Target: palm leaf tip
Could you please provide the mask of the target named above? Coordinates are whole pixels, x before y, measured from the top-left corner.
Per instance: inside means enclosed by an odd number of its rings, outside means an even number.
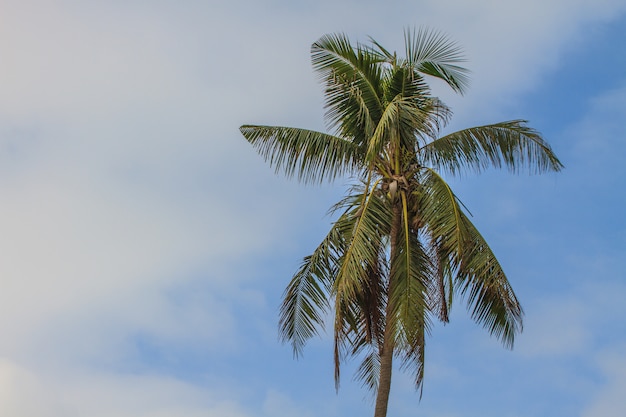
[[[439,31],[427,28],[411,29],[405,29],[405,43],[407,60],[410,65],[420,72],[440,79],[446,82],[452,89],[458,93],[463,94],[469,86],[469,70],[460,65],[467,61],[461,47],[455,42]]]
[[[323,327],[324,312],[330,307],[327,298],[328,288],[324,285],[325,265],[318,255],[320,248],[312,255],[305,257],[300,267],[285,290],[280,310],[279,327],[280,340],[284,343],[290,343],[295,357],[299,357],[307,341],[315,335],[319,334],[319,329]],[[319,246],[324,249],[323,244]]]
[[[345,139],[333,135],[306,129],[277,126],[242,125],[240,130],[245,138],[277,173],[282,172],[288,177],[295,177],[300,181],[306,183],[321,183],[325,181],[332,181],[339,176],[349,174],[356,170],[359,158],[356,145]]]
[[[424,159],[438,168],[443,169],[453,174],[457,174],[466,170],[480,172],[490,167],[500,168],[505,167],[515,174],[525,168],[531,173],[559,172],[564,166],[539,132],[527,126],[527,122],[523,119],[503,122],[464,129],[441,137],[423,146],[420,151]]]

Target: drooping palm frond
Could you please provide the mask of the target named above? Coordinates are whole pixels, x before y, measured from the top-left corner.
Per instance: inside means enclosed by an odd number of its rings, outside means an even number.
[[[298,357],[302,353],[302,349],[307,340],[318,333],[318,329],[323,326],[324,313],[330,306],[327,300],[329,291],[323,286],[324,282],[318,278],[316,267],[312,261],[312,255],[304,258],[301,266],[290,282],[285,291],[282,305],[280,311],[279,327],[283,343],[290,342],[293,349],[294,356]]]
[[[358,296],[361,285],[367,281],[367,266],[378,264],[378,257],[388,231],[390,218],[387,206],[377,192],[377,187],[381,180],[377,180],[370,189],[365,189],[363,195],[356,195],[352,197],[355,201],[354,205],[356,209],[340,217],[335,226],[340,227],[346,243],[343,249],[334,283],[333,290],[338,300],[343,299],[351,300]]]
[[[424,315],[423,311],[427,309],[427,283],[431,280],[433,265],[417,234],[411,230],[409,209],[405,193],[401,191],[402,209],[398,244],[394,259],[392,259],[391,278],[394,284],[389,295],[389,303],[392,307],[392,319],[397,320],[399,327],[413,328],[416,324],[425,325],[418,320],[422,320]]]
[[[440,177],[436,171],[430,168],[422,168],[419,174],[419,189],[415,191],[414,197],[417,211],[419,212],[421,224],[431,241],[436,245],[440,271],[451,273],[457,270],[461,262],[464,250],[464,245],[469,236],[462,219],[462,207],[456,196],[446,182]]]
[[[513,172],[518,172],[522,168],[528,168],[530,172],[541,173],[551,171],[560,171],[563,167],[549,145],[537,131],[527,126],[525,120],[515,120],[465,129],[446,135],[427,144],[420,149],[420,157],[426,163],[456,175],[466,169],[479,172],[490,166],[498,168],[504,166]]]
[[[482,236],[464,213],[460,203],[447,184],[437,173],[430,169],[425,169],[422,180],[423,188],[419,197],[425,227],[432,240],[437,242],[440,263],[446,266],[448,273],[454,276],[455,287],[459,289],[462,295],[466,295],[473,319],[487,328],[490,333],[497,338],[507,347],[512,347],[515,335],[520,332],[523,313],[520,305],[500,264]]]
[[[401,360],[402,369],[410,372],[413,376],[415,388],[420,391],[420,398],[422,391],[424,378],[425,362],[425,349],[428,318],[427,310],[422,310],[423,315],[420,319],[423,324],[408,328],[403,329],[406,333],[404,337],[406,345],[401,349],[399,353]]]
[[[441,79],[447,83],[455,92],[463,93],[469,84],[468,70],[459,65],[465,61],[462,50],[456,43],[452,41],[440,32],[424,28],[416,30],[406,29],[405,34],[406,60],[407,65],[419,72]]]
[[[389,224],[388,208],[376,190],[380,180],[371,185],[367,183],[354,186],[349,194],[336,205],[332,210],[345,210],[333,226],[341,235],[343,243],[341,254],[337,261],[337,269],[332,288],[335,309],[334,338],[335,381],[338,387],[340,372],[340,363],[345,355],[354,355],[365,345],[376,345],[381,337],[383,326],[384,291],[385,273],[384,257]]]
[[[280,310],[279,326],[280,336],[283,343],[288,342],[292,345],[294,356],[299,356],[304,346],[309,339],[318,333],[319,329],[323,327],[324,316],[330,307],[329,299],[332,289],[337,261],[337,254],[342,252],[342,238],[338,229],[333,227],[320,245],[316,248],[312,255],[305,257],[300,267],[291,280],[283,295],[283,300]]]
[[[341,363],[348,357],[357,357],[364,354],[374,361],[378,355],[378,345],[382,343],[384,327],[385,287],[386,278],[383,265],[372,265],[367,267],[368,282],[362,285],[360,293],[353,299],[342,298],[336,300],[335,309],[334,362],[335,366],[335,380],[336,388],[339,388]],[[356,375],[357,379],[363,377],[362,383],[370,385],[379,377],[371,372],[377,372],[376,368],[364,368],[360,370],[364,375]],[[383,253],[384,247],[381,246],[379,261],[384,261]]]
[[[466,216],[462,213],[462,221],[471,239],[466,245],[466,249],[456,279],[456,285],[460,288],[461,294],[466,296],[472,318],[478,323],[482,325],[508,348],[513,348],[515,336],[522,331],[523,310],[499,262],[482,236]]]
[[[362,384],[372,392],[377,391],[380,372],[380,356],[377,349],[373,349],[366,354],[358,368],[355,375],[355,379],[362,382]]]
[[[396,354],[402,358],[402,366],[413,373],[416,387],[420,388],[423,380],[424,362],[425,334],[430,327],[430,321],[428,315],[428,287],[433,275],[433,264],[417,233],[411,228],[411,214],[406,194],[403,190],[400,195],[401,203],[401,218],[398,245],[390,279],[394,281],[389,298],[392,313],[388,320],[396,331]]]
[[[341,362],[350,357],[365,357],[354,378],[373,389],[378,382],[378,373],[380,365],[379,346],[382,342],[385,325],[384,311],[386,303],[385,287],[386,279],[386,269],[384,264],[368,266],[367,281],[359,286],[359,294],[352,300],[344,298],[335,300],[335,326],[334,349],[335,375],[335,387],[339,388]],[[384,246],[382,246],[378,262],[384,262]],[[342,303],[338,307],[336,303]]]
[[[428,245],[430,249],[430,258],[433,263],[433,278],[429,283],[428,293],[429,297],[429,309],[442,323],[448,323],[454,296],[454,284],[452,271],[450,271],[450,263],[445,259],[445,255],[439,246],[439,242],[435,240],[430,240],[426,237],[429,241]]]
[[[288,177],[296,176],[298,180],[307,183],[323,182],[325,180],[333,181],[336,177],[348,174],[353,174],[359,170],[361,157],[357,146],[347,140],[331,135],[304,129],[286,127],[245,125],[240,128],[241,132],[257,151],[277,172],[281,171]]]

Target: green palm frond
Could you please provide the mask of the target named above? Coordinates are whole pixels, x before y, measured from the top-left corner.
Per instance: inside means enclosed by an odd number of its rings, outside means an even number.
[[[442,137],[420,148],[420,155],[423,161],[453,174],[459,174],[464,168],[480,172],[491,165],[497,168],[505,166],[512,172],[517,172],[524,167],[528,168],[531,172],[541,173],[551,171],[560,171],[563,167],[549,145],[537,131],[527,126],[525,120],[515,120],[465,129]]]
[[[460,264],[464,250],[464,246],[468,237],[468,232],[465,228],[461,204],[447,183],[433,169],[423,168],[420,173],[420,187],[415,196],[417,209],[420,215],[420,220],[432,241],[436,242],[441,270],[455,271]]]
[[[445,108],[441,108],[437,114],[433,108],[436,103],[435,101],[425,100],[418,102],[414,101],[412,97],[403,97],[399,94],[388,104],[370,139],[365,159],[369,163],[384,159],[391,143],[391,149],[401,150],[411,152],[416,146],[416,137],[434,136],[438,130],[445,116]]]
[[[403,142],[402,146],[412,150],[415,146],[415,139],[422,137],[435,138],[441,127],[446,125],[451,115],[450,109],[437,98],[430,96],[430,89],[420,74],[403,67],[395,67],[390,70],[385,87],[387,103],[398,102],[400,108],[398,124]]]
[[[398,103],[402,98],[399,96],[386,106],[386,107],[370,139],[365,159],[369,164],[379,159],[383,150],[388,144],[390,142],[396,141],[399,115]]]
[[[472,313],[472,318],[485,327],[507,347],[511,347],[516,334],[520,333],[523,313],[500,264],[482,236],[464,213],[460,204],[446,182],[432,170],[426,170],[422,183],[424,187],[420,197],[420,206],[426,227],[433,241],[437,241],[439,257],[438,261],[445,265],[450,274],[454,275],[455,287],[460,289],[461,293],[466,296]]]
[[[410,328],[406,328],[405,342],[406,344],[400,352],[401,364],[403,369],[410,372],[414,377],[414,382],[416,389],[420,391],[420,398],[422,391],[424,378],[425,360],[425,341],[427,330],[427,325],[419,325]],[[421,320],[424,324],[428,322],[427,310],[421,310],[424,314]]]
[[[335,130],[340,136],[348,138],[355,144],[361,147],[366,143],[368,138],[374,130],[376,122],[375,119],[379,117],[377,114],[372,114],[372,111],[365,100],[360,90],[349,83],[337,83],[333,84],[327,83],[326,97],[327,101],[326,111],[325,115],[328,127]],[[334,121],[340,119],[340,123]]]
[[[359,285],[366,280],[367,265],[373,265],[378,263],[377,259],[389,222],[388,209],[376,192],[376,188],[380,180],[378,180],[371,189],[367,189],[362,196],[354,196],[356,209],[341,216],[334,226],[340,227],[346,240],[344,251],[339,260],[340,264],[334,284],[334,291],[338,298],[354,299],[359,292]]]
[[[331,128],[338,127],[340,132],[348,137],[356,134],[353,128],[359,126],[363,128],[374,125],[380,116],[383,106],[380,100],[382,95],[381,88],[381,57],[361,45],[353,46],[345,35],[341,34],[325,35],[312,45],[311,54],[313,67],[320,75],[320,79],[326,86],[325,97],[326,95],[327,120]]]
[[[295,357],[300,355],[304,346],[309,339],[318,333],[318,329],[323,327],[323,319],[330,306],[329,300],[336,271],[337,254],[342,252],[343,242],[339,228],[333,227],[325,238],[310,256],[305,257],[299,269],[293,277],[283,295],[283,301],[280,309],[279,330],[282,343],[289,342],[292,346]]]
[[[389,69],[386,73],[384,88],[385,95],[384,98],[388,103],[398,96],[411,98],[415,101],[419,101],[430,96],[430,88],[421,75],[406,67],[396,66]]]
[[[379,180],[370,187],[367,183],[353,187],[350,194],[334,207],[334,210],[344,207],[344,212],[333,226],[341,233],[344,245],[337,263],[337,271],[333,284],[334,303],[335,307],[334,342],[335,380],[338,387],[340,371],[340,362],[347,352],[356,353],[349,348],[365,344],[376,344],[382,333],[382,300],[384,265],[380,263],[384,254],[389,225],[389,218],[384,198],[378,195]]]
[[[393,265],[390,279],[394,281],[393,291],[389,296],[394,318],[398,320],[400,326],[410,328],[417,324],[422,325],[427,324],[420,322],[424,315],[423,311],[427,309],[427,284],[432,275],[433,266],[417,234],[411,230],[409,209],[405,193],[401,192],[402,205],[401,226],[399,232],[400,239],[397,246],[396,257],[392,259]]]
[[[381,265],[367,266],[369,281],[361,286],[361,290],[354,299],[342,298],[337,299],[335,303],[334,361],[335,369],[335,382],[337,390],[339,386],[341,363],[345,358],[359,356],[363,351],[367,351],[369,356],[377,351],[377,346],[382,340],[382,332],[384,328],[384,281],[381,277],[383,273]],[[369,374],[368,380],[376,376]]]
[[[431,138],[437,135],[441,126],[445,125],[447,116],[446,107],[441,105],[437,100],[433,100],[429,98],[417,100],[410,97],[403,100],[398,103],[399,111],[399,135],[401,139],[400,143],[403,149],[414,151],[413,150],[428,138]]]
[[[283,343],[290,342],[293,349],[294,356],[299,356],[307,340],[318,333],[318,329],[323,326],[323,319],[324,313],[330,306],[327,300],[328,292],[317,275],[316,266],[312,262],[312,255],[304,258],[303,263],[290,282],[285,291],[280,313],[279,326]]]
[[[469,84],[468,70],[458,65],[466,61],[461,48],[440,32],[423,28],[417,30],[405,29],[406,63],[417,71],[443,80],[456,92],[463,93]]]
[[[410,212],[406,196],[402,192],[402,218],[400,236],[402,244],[398,248],[391,278],[394,282],[393,289],[389,302],[392,306],[392,319],[398,322],[393,326],[397,329],[396,354],[401,356],[403,367],[414,374],[416,388],[420,388],[423,380],[424,362],[425,334],[430,327],[430,321],[428,315],[428,283],[432,280],[433,268],[431,260],[417,234],[412,229],[410,222]]]
[[[331,293],[334,297],[335,315],[334,333],[335,355],[335,376],[337,386],[339,382],[340,361],[347,355],[355,355],[360,348],[376,342],[381,332],[382,306],[380,297],[383,289],[381,278],[385,273],[384,257],[385,213],[376,190],[377,182],[372,186],[367,182],[351,186],[347,195],[329,210],[330,214],[342,212],[332,228],[337,235],[337,255]]]
[[[325,180],[333,181],[336,177],[357,172],[361,158],[357,147],[349,141],[335,136],[304,129],[285,127],[246,125],[240,127],[241,132],[257,151],[277,172],[282,171],[288,177],[296,176],[300,181],[307,183],[323,182]]]
[[[471,240],[466,244],[466,248],[457,277],[457,285],[467,299],[472,318],[478,323],[483,325],[490,333],[501,341],[508,349],[513,347],[515,336],[522,331],[523,310],[499,262],[486,242],[475,227],[466,216],[462,214],[462,220]]]

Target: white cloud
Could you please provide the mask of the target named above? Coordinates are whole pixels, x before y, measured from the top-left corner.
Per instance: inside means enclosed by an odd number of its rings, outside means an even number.
[[[533,304],[530,308],[531,312],[525,320],[525,333],[519,338],[515,350],[523,355],[536,356],[550,356],[559,357],[583,354],[589,348],[592,337],[588,307],[583,300],[574,297],[560,298],[555,297],[542,302]]]
[[[573,154],[576,158],[595,170],[599,170],[610,164],[614,166],[616,171],[622,169],[621,162],[621,156],[626,148],[626,126],[621,122],[626,115],[626,76],[614,90],[600,92],[602,93],[590,101],[586,114],[581,120],[569,129],[567,133],[576,139]],[[589,177],[594,177],[593,171]]]
[[[619,0],[592,2],[581,0],[574,2],[562,0],[548,2],[537,0],[522,2],[500,2],[487,0],[478,2],[455,1],[443,3],[432,3],[428,9],[437,23],[442,16],[446,16],[439,26],[461,42],[467,52],[468,66],[472,71],[472,86],[467,98],[452,98],[445,100],[451,102],[459,117],[466,118],[479,118],[510,108],[516,95],[531,90],[546,72],[555,70],[561,62],[564,52],[573,49],[588,33],[590,26],[617,18],[626,11],[626,4]]]
[[[526,306],[525,331],[518,340],[515,350],[523,355],[532,357],[583,358],[598,350],[606,348],[605,332],[615,332],[614,339],[620,341],[624,339],[619,329],[622,324],[616,318],[626,315],[626,308],[621,301],[626,295],[626,287],[621,283],[613,280],[612,277],[619,276],[619,265],[612,260],[595,259],[589,257],[572,266],[580,273],[580,277],[604,277],[591,282],[579,278],[579,284],[563,291],[566,294],[553,294],[544,297]]]
[[[263,410],[265,416],[270,417],[289,417],[294,416],[311,417],[313,414],[304,411],[287,396],[275,390],[269,390],[264,401]]]
[[[611,352],[605,352],[598,357],[598,364],[605,379],[605,383],[601,387],[597,387],[597,390],[593,397],[592,401],[582,414],[582,417],[617,417],[622,416],[626,407],[626,398],[623,393],[626,392],[626,361],[623,354],[625,346],[618,350]]]
[[[67,408],[59,398],[59,391],[55,385],[44,383],[35,373],[3,358],[0,362],[0,415],[55,417],[68,417],[77,415],[71,409]]]
[[[175,417],[182,416],[237,417],[249,417],[253,415],[237,404],[237,398],[223,388],[196,386],[171,378],[155,375],[92,374],[78,373],[66,369],[63,375],[30,370],[4,359],[0,364],[0,413],[4,415],[50,417],[74,417],[87,415],[97,417]]]

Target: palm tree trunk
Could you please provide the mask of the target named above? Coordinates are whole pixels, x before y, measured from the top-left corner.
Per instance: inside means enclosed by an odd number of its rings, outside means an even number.
[[[384,333],[384,343],[382,348],[379,381],[375,407],[375,412],[374,417],[386,417],[391,384],[393,357],[393,349],[394,347],[392,330],[390,330],[391,326],[386,326]],[[390,310],[388,306],[386,310]]]
[[[387,413],[391,382],[393,361],[394,347],[395,343],[394,338],[394,324],[392,319],[393,309],[391,301],[391,295],[395,283],[393,278],[395,273],[394,261],[397,251],[397,245],[399,230],[401,223],[401,207],[396,201],[393,208],[393,216],[390,233],[390,269],[388,286],[387,291],[388,299],[385,311],[385,325],[382,348],[380,352],[380,373],[376,400],[374,417],[386,417]]]

